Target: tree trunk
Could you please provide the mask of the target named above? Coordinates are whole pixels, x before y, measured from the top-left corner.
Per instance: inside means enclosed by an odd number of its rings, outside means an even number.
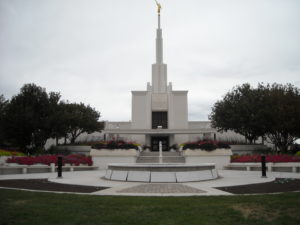
[[[76,139],[76,137],[72,136],[70,140],[71,144],[74,144]]]

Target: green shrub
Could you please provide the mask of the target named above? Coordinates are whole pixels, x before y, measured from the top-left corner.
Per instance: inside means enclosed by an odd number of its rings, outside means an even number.
[[[197,142],[189,142],[184,144],[183,146],[183,150],[189,149],[194,150],[199,149],[207,151],[212,151],[218,148],[226,149],[230,149],[230,145],[228,143],[215,141],[209,140],[201,140]]]
[[[217,148],[230,149],[231,148],[229,144],[224,142],[217,142]]]
[[[297,151],[295,155],[298,156],[300,156],[300,151]]]
[[[216,149],[217,147],[215,144],[211,143],[202,143],[204,144],[200,144],[199,147],[201,149],[208,151],[212,151]]]
[[[118,141],[102,141],[98,143],[97,143],[92,146],[93,149],[112,149],[110,150],[119,149],[126,149],[124,150],[130,149],[134,149],[138,150],[138,144],[132,142]]]
[[[199,145],[196,143],[186,143],[188,144],[184,144],[183,149],[183,150],[190,149],[192,150],[199,149]]]
[[[174,150],[178,150],[178,148],[177,144],[174,144],[170,146],[169,149],[169,150],[173,149]]]
[[[11,151],[0,149],[0,156],[24,156],[24,154],[20,152],[15,151]]]

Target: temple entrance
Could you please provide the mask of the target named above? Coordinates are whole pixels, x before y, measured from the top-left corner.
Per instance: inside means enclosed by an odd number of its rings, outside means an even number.
[[[154,136],[152,137],[151,138],[151,147],[152,151],[159,151],[159,143],[161,140],[162,144],[162,151],[168,151],[169,149],[169,137],[167,136]]]

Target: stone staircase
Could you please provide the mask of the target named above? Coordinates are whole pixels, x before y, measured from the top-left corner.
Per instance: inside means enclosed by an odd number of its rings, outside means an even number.
[[[136,161],[136,163],[159,163],[159,152],[147,152],[143,151],[145,152],[141,152]],[[180,154],[182,153],[178,152],[164,152],[162,153],[163,157],[163,163],[185,163],[185,157]]]

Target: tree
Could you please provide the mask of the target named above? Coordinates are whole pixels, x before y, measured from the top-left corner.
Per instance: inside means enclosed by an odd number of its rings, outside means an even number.
[[[21,89],[19,94],[13,97],[8,105],[6,110],[5,121],[5,129],[10,142],[20,147],[25,152],[30,151],[34,151],[43,149],[45,144],[51,133],[51,113],[53,113],[53,109],[50,108],[58,102],[60,95],[57,93],[51,93],[48,95],[45,89],[34,84],[25,84]]]
[[[252,88],[248,83],[237,87],[225,95],[224,99],[215,103],[212,109],[212,112],[209,117],[212,122],[212,126],[216,128],[220,131],[232,130],[243,135],[252,142],[260,136],[267,136],[272,143],[282,152],[287,151],[294,141],[300,137],[300,100],[299,89],[290,84],[284,85],[276,84],[268,85],[259,84],[257,88]]]
[[[86,106],[82,103],[79,104],[75,103],[61,103],[60,108],[61,106],[61,115],[64,120],[64,125],[65,126],[60,129],[65,131],[65,135],[68,135],[69,138],[71,143],[75,143],[76,138],[81,134],[86,132],[87,133],[91,133],[97,131],[101,131],[103,128],[103,123],[98,121],[99,117],[100,117],[100,113],[93,108],[88,105]]]
[[[0,95],[0,146],[3,145],[4,145],[5,139],[5,133],[4,124],[5,118],[4,120],[6,108],[8,104],[8,102],[4,97],[3,95]]]
[[[63,118],[62,108],[61,106],[62,102],[60,102],[61,95],[59,94],[61,93],[50,92],[49,94],[50,114],[48,122],[48,126],[50,130],[49,132],[51,133],[51,138],[54,138],[56,141],[56,145],[58,145],[58,139],[64,136],[67,131],[65,127],[65,118]]]
[[[262,104],[261,100],[262,96],[262,90],[250,88],[252,87],[248,84],[242,84],[244,85],[238,86],[231,91],[227,93],[223,99],[214,104],[212,111],[212,113],[208,116],[212,123],[212,127],[217,128],[218,131],[225,131],[232,130],[237,133],[239,133],[246,137],[251,143],[264,134],[264,130],[262,124],[262,117],[260,111]]]
[[[266,125],[265,130],[267,136],[276,147],[282,152],[286,152],[291,145],[300,137],[300,90],[296,87],[290,84],[285,85],[277,84],[276,83],[272,85],[267,85],[265,88],[264,104],[265,110],[265,121]]]

